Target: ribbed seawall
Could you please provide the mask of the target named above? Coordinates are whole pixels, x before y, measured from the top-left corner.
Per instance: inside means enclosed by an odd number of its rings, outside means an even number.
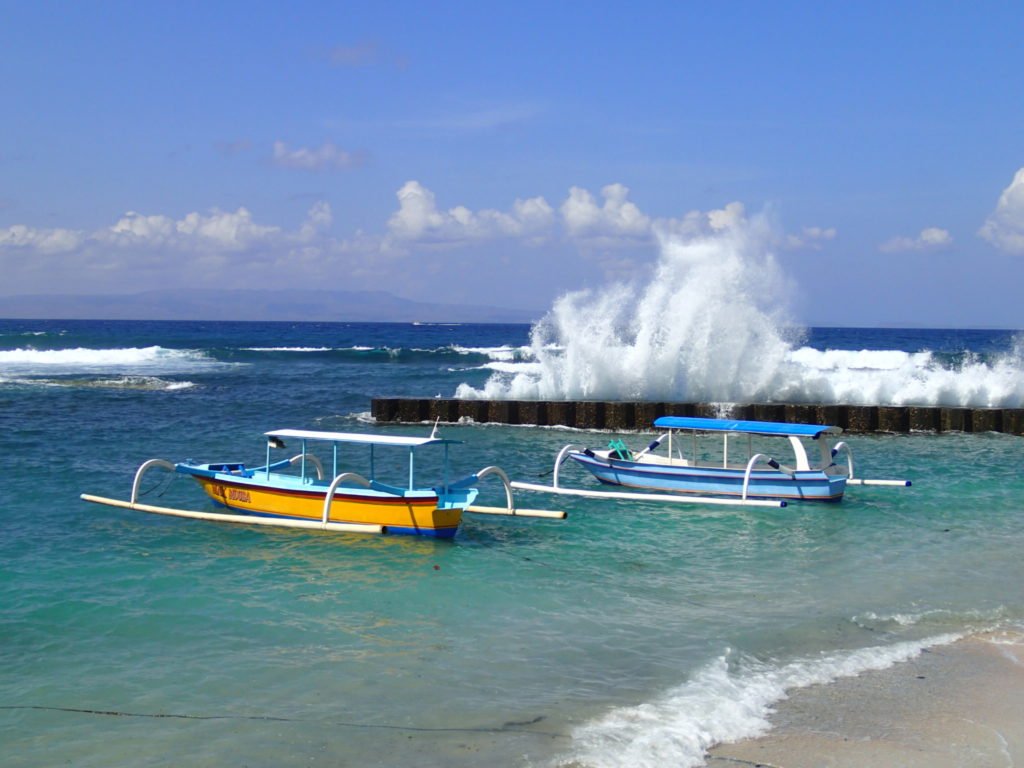
[[[548,401],[470,400],[435,398],[373,398],[371,408],[373,417],[380,422],[419,422],[428,421],[455,422],[467,417],[476,422],[533,425],[558,425],[588,429],[631,430],[651,430],[654,419],[662,415],[687,416],[833,425],[856,433],[926,431],[997,432],[1024,436],[1024,409],[974,408],[924,406],[880,406],[789,404],[731,404],[595,401]]]

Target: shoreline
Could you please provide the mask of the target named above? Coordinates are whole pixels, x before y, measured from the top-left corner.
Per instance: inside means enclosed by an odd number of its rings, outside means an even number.
[[[931,647],[914,658],[888,668],[792,691],[788,698],[776,704],[769,719],[772,729],[765,735],[713,747],[705,757],[708,768],[755,766],[766,768],[873,768],[879,766],[900,766],[906,768],[937,768],[1003,766],[1024,764],[1024,652],[1024,633],[1017,631],[992,631],[966,637],[947,645]]]

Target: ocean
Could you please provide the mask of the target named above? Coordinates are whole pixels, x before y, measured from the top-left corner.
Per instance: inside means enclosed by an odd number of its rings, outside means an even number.
[[[262,462],[266,430],[287,428],[427,435],[433,425],[375,425],[368,414],[374,396],[579,396],[729,400],[743,397],[1022,407],[1024,392],[1019,333],[1012,331],[818,328],[741,339],[757,375],[708,364],[707,338],[608,340],[606,327],[443,324],[248,323],[0,320],[0,515],[0,748],[5,766],[516,766],[702,766],[709,745],[761,733],[772,706],[795,689],[893,665],[952,639],[995,628],[1024,629],[1023,438],[1000,434],[853,435],[847,438],[863,476],[912,479],[912,488],[850,488],[841,504],[792,504],[784,509],[693,507],[522,494],[522,506],[566,509],[566,521],[467,515],[454,541],[256,528],[170,518],[83,503],[80,492],[127,498],[135,469],[147,459]],[[650,435],[462,423],[438,427],[443,436],[465,441],[451,455],[460,475],[495,463],[515,479],[537,482],[565,443],[646,445]],[[213,511],[189,478],[152,475],[144,502]],[[498,482],[483,485],[481,503],[502,504],[504,492]],[[594,482],[565,467],[562,481]]]

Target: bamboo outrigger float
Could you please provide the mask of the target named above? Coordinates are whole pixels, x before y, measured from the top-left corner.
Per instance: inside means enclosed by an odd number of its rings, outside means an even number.
[[[654,420],[654,427],[668,430],[640,452],[633,453],[620,441],[613,441],[605,450],[593,450],[570,444],[562,448],[555,460],[552,486],[514,482],[513,487],[524,490],[592,497],[687,503],[783,507],[790,501],[840,501],[848,485],[876,485],[909,486],[911,481],[855,478],[852,453],[845,441],[830,445],[829,438],[843,432],[837,426],[683,417],[662,417]],[[671,493],[612,492],[567,488],[559,485],[559,470],[566,458],[573,459],[604,484]],[[782,464],[771,455],[753,450],[754,436],[787,438],[793,455],[791,465]],[[721,456],[713,460],[706,459],[698,438],[708,434],[722,435]],[[745,459],[737,462],[730,458],[730,437],[746,436]],[[801,438],[809,438],[817,443],[817,460],[810,459]],[[845,466],[836,463],[835,458],[845,451]],[[654,450],[666,441],[667,452],[659,454]]]
[[[267,432],[267,458],[264,466],[248,468],[242,463],[198,463],[190,461],[174,464],[159,458],[142,463],[135,475],[129,502],[82,493],[82,500],[154,513],[207,520],[351,532],[413,534],[449,539],[456,534],[463,512],[563,519],[566,513],[559,511],[520,509],[514,505],[511,483],[502,469],[491,465],[457,482],[449,482],[448,446],[461,442],[435,436],[421,437],[283,429]],[[144,475],[152,468],[167,469],[193,477],[215,503],[234,511],[228,514],[174,509],[138,503],[139,491]],[[408,449],[408,485],[402,486],[384,484],[375,478],[375,450],[380,447]],[[444,447],[443,480],[438,486],[417,486],[415,479],[415,450],[427,446]],[[370,446],[369,477],[338,469],[338,447],[347,444]],[[499,477],[506,493],[506,507],[474,506],[479,481],[488,476]],[[284,447],[284,438],[301,442],[301,452],[289,459],[271,463],[271,451]],[[332,472],[327,478],[322,460],[307,449],[310,442],[332,446]]]

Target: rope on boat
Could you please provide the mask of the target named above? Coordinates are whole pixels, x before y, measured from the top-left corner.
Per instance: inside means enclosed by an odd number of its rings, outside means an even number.
[[[149,488],[138,493],[139,497],[145,496],[157,489],[161,488],[158,494],[156,494],[156,498],[162,498],[165,494],[174,480],[177,478],[177,474],[173,473],[168,473],[165,478],[160,479],[153,485]]]
[[[569,738],[565,734],[527,729],[528,726],[541,722],[545,716],[539,716],[529,721],[509,721],[497,727],[479,727],[473,728],[463,727],[433,728],[409,726],[331,721],[321,721],[305,718],[294,718],[264,715],[206,715],[171,713],[139,713],[122,711],[37,705],[0,705],[0,710],[27,710],[50,711],[116,717],[200,720],[219,720],[289,722],[322,722],[326,725],[352,728],[422,732],[500,733],[507,732],[517,732],[548,736],[555,738]]]
[[[555,467],[552,467],[552,469],[537,475],[538,478],[542,478],[547,476],[551,474],[555,471]],[[566,453],[561,460],[557,465],[559,467],[570,457]]]

